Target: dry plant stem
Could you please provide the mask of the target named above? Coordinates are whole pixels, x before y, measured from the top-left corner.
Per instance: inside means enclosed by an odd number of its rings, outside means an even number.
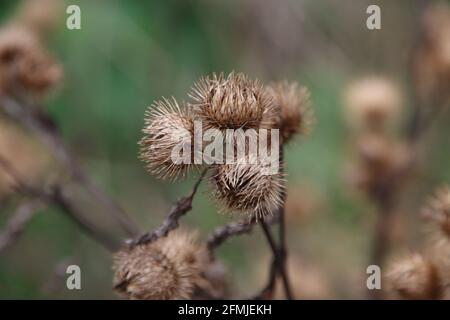
[[[6,224],[6,226],[0,234],[0,253],[8,248],[16,242],[24,230],[24,229],[27,224],[38,210],[39,210],[46,206],[39,200],[32,200],[30,201],[26,201],[18,205],[15,212]]]
[[[179,219],[192,209],[192,202],[195,195],[201,182],[209,169],[205,168],[202,172],[200,176],[194,185],[192,190],[189,195],[178,200],[174,206],[171,209],[168,215],[160,227],[153,231],[145,233],[136,239],[128,242],[128,245],[133,246],[137,245],[150,243],[162,237],[165,237],[171,231],[175,229],[179,226]]]
[[[256,219],[251,219],[250,221],[232,222],[228,224],[219,227],[210,234],[207,241],[207,246],[211,253],[212,253],[228,239],[234,236],[238,236],[244,234],[250,233],[258,222]],[[278,221],[278,215],[274,214],[275,215],[270,216],[265,219],[266,224],[270,225],[277,221]]]
[[[208,237],[207,244],[208,250],[213,254],[214,250],[224,243],[229,237],[245,234],[251,232],[254,226],[253,222],[244,223],[246,222],[238,222],[236,223],[232,223],[222,226],[218,228]]]
[[[43,108],[34,108],[21,102],[20,103],[14,99],[7,97],[3,97],[0,102],[0,106],[7,115],[31,131],[49,150],[57,161],[59,161],[75,180],[88,191],[95,200],[100,202],[105,206],[108,213],[113,216],[128,236],[134,236],[139,233],[137,226],[118,204],[96,185],[92,180],[82,169],[73,156],[69,151],[55,128],[48,124],[52,122],[49,114],[38,114],[32,111],[38,109],[43,110]]]
[[[279,253],[279,271],[281,275],[283,283],[285,294],[287,299],[292,300],[293,298],[292,291],[290,287],[290,283],[286,266],[287,253],[286,244],[286,233],[285,216],[285,212],[286,194],[284,194],[282,204],[278,211],[279,211],[279,240],[280,244]],[[284,159],[284,153],[282,148],[280,151],[280,163],[283,163]],[[284,174],[284,168],[282,165],[280,168],[282,174]]]
[[[93,226],[85,219],[84,215],[70,199],[64,196],[60,186],[54,186],[48,191],[35,188],[24,183],[21,179],[12,165],[4,158],[0,154],[0,168],[6,172],[14,182],[16,188],[18,192],[27,197],[39,200],[46,204],[52,204],[59,208],[76,224],[80,227],[80,229],[97,242],[104,246],[108,251],[115,251],[119,245],[106,234]]]

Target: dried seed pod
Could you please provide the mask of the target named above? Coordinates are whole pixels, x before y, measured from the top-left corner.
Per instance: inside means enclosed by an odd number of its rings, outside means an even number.
[[[397,261],[391,265],[386,275],[387,293],[389,298],[400,299],[432,299],[436,298],[439,291],[439,287],[436,272],[432,264],[421,255],[419,254],[413,254]]]
[[[203,78],[195,84],[189,96],[193,99],[192,105],[197,116],[204,122],[205,128],[230,129],[247,129],[270,128],[274,123],[276,114],[272,98],[258,81],[251,80],[242,73],[231,73],[226,77],[222,74],[218,75],[214,74],[210,77]]]
[[[12,94],[23,93],[28,94],[34,97],[40,97],[59,83],[62,77],[62,69],[39,44],[37,40],[33,34],[22,28],[14,26],[11,26],[4,29],[0,32],[0,78],[1,92],[4,94]]]
[[[273,84],[266,88],[273,97],[277,112],[277,118],[274,128],[278,128],[280,131],[280,136],[282,143],[286,143],[292,139],[296,134],[305,135],[310,132],[314,119],[310,102],[310,92],[304,87],[299,87],[297,83],[289,83],[285,81]]]
[[[360,131],[385,131],[397,123],[402,107],[402,97],[400,92],[396,85],[391,81],[385,78],[378,76],[372,76],[355,81],[350,84],[344,94],[344,105],[346,109],[346,117],[349,124],[353,129]]]
[[[151,108],[146,112],[145,126],[143,130],[144,136],[140,142],[141,149],[140,154],[140,159],[146,163],[146,169],[151,173],[163,179],[175,179],[184,177],[194,161],[193,149],[194,129],[194,124],[191,114],[188,109],[181,109],[174,97],[172,101],[166,99],[154,102]]]
[[[176,230],[164,238],[160,238],[154,242],[123,249],[114,255],[114,288],[119,294],[129,299],[150,300],[161,300],[190,299],[209,261],[208,253],[206,247],[196,243],[196,234],[184,231]]]
[[[385,186],[399,185],[405,181],[409,174],[413,157],[409,146],[405,144],[393,141],[384,136],[376,134],[365,134],[360,137],[356,144],[356,155],[354,160],[350,164],[348,172],[349,181],[352,185],[373,197],[378,197],[378,190],[383,190]]]
[[[242,214],[249,218],[263,218],[269,214],[273,214],[280,206],[285,194],[285,182],[284,177],[280,170],[275,173],[270,173],[268,168],[261,159],[251,156],[236,159],[235,163],[219,165],[215,166],[210,181],[214,189],[215,198],[225,207],[226,211],[233,213]]]
[[[427,206],[423,211],[424,215],[430,219],[439,229],[444,235],[450,239],[450,189],[447,185],[438,189],[433,197],[429,201]]]
[[[422,22],[422,38],[418,45],[413,57],[413,76],[415,87],[422,104],[431,108],[437,108],[442,107],[450,103],[450,96],[449,92],[450,82],[450,5],[440,2],[429,6],[425,12]]]

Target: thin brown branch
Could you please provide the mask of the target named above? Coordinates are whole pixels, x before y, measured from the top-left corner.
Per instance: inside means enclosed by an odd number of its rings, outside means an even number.
[[[165,237],[171,231],[175,229],[179,226],[179,219],[192,209],[192,205],[193,199],[196,193],[201,182],[206,174],[208,169],[207,168],[202,171],[200,176],[194,185],[192,190],[190,194],[178,200],[172,208],[160,227],[153,231],[145,233],[133,240],[127,242],[128,245],[132,246],[150,243],[162,237]]]
[[[72,154],[68,150],[55,126],[49,124],[53,123],[51,116],[41,111],[38,113],[32,110],[43,110],[43,108],[35,108],[8,97],[2,97],[0,104],[4,113],[29,130],[47,147],[54,157],[70,174],[77,182],[87,190],[95,201],[99,201],[106,207],[106,211],[115,219],[127,234],[129,236],[134,236],[140,232],[137,226],[119,205],[93,182],[89,175],[84,172]]]
[[[35,200],[26,201],[18,205],[16,210],[6,224],[5,228],[0,234],[0,253],[13,245],[17,241],[24,230],[25,227],[33,217],[35,213],[44,207],[43,201]]]
[[[40,189],[27,184],[23,182],[12,164],[0,155],[0,168],[6,173],[7,173],[14,182],[17,192],[33,199],[37,199],[47,204],[52,204],[58,207],[89,236],[109,250],[113,251],[118,247],[117,243],[105,233],[89,223],[85,216],[73,202],[69,198],[65,197],[60,186],[56,185],[49,189],[50,191]]]

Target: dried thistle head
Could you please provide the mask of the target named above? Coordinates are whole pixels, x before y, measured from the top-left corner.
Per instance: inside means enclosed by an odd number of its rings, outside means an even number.
[[[438,293],[439,289],[435,270],[432,264],[421,255],[419,254],[413,254],[398,260],[391,265],[386,275],[387,293],[388,297],[396,299],[434,299]]]
[[[40,45],[34,35],[25,29],[14,26],[10,26],[0,31],[0,74],[1,92],[4,94],[12,94],[23,93],[28,94],[34,97],[40,97],[53,87],[57,85],[62,77],[62,69]]]
[[[289,83],[285,81],[270,85],[267,89],[272,96],[273,97],[277,112],[277,119],[274,128],[278,128],[280,131],[280,136],[282,143],[286,143],[292,139],[296,134],[305,135],[309,133],[314,120],[312,110],[310,106],[310,93],[305,87],[301,87],[296,83]]]
[[[356,156],[349,166],[348,175],[349,180],[352,185],[370,195],[376,197],[379,190],[383,190],[385,186],[395,184],[399,185],[405,181],[410,171],[413,155],[409,146],[403,143],[394,141],[382,135],[374,134],[365,134],[360,137],[356,143]]]
[[[145,126],[143,130],[144,136],[140,142],[140,159],[146,163],[146,169],[151,173],[163,179],[174,179],[184,177],[191,166],[194,157],[193,153],[194,125],[192,116],[188,109],[180,107],[174,98],[172,101],[166,99],[154,102],[152,106],[146,113]],[[178,159],[173,159],[172,155],[177,149],[181,152],[176,154]],[[183,156],[190,157],[183,161]],[[187,154],[182,154],[184,148]]]
[[[113,282],[115,290],[121,295],[129,299],[148,300],[167,300],[190,299],[209,260],[208,253],[205,246],[196,243],[196,234],[184,231],[176,230],[164,238],[160,238],[154,242],[123,249],[115,254],[113,268],[115,273]]]
[[[214,74],[210,77],[203,78],[195,84],[189,96],[193,99],[192,105],[197,116],[203,121],[206,128],[229,129],[248,129],[269,128],[273,125],[275,118],[275,108],[271,97],[260,83],[256,80],[251,80],[244,74],[234,72],[225,77],[223,74],[218,75]]]
[[[428,7],[423,17],[422,24],[422,40],[419,44],[413,58],[413,71],[416,89],[422,102],[432,107],[440,107],[450,103],[450,97],[448,88],[450,87],[450,5],[440,2]]]
[[[450,239],[450,188],[446,185],[437,190],[435,194],[429,201],[427,206],[423,211],[424,215],[430,219],[439,229],[444,235]]]
[[[402,108],[402,96],[396,85],[388,79],[378,76],[373,76],[361,79],[354,82],[349,85],[344,94],[344,105],[346,109],[346,117],[349,124],[352,128],[361,131],[384,131],[396,124]]]
[[[235,163],[229,164],[218,165],[213,168],[213,172],[211,176],[210,181],[214,189],[214,196],[229,212],[233,213],[242,214],[250,219],[253,218],[259,219],[264,217],[269,214],[273,214],[280,206],[285,194],[285,182],[284,177],[280,170],[276,173],[272,174],[268,174],[267,169],[261,160],[260,160],[249,154],[249,156],[236,159]]]

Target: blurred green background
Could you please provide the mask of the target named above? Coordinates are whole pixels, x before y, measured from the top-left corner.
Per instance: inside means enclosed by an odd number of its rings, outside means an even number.
[[[408,57],[418,30],[418,1],[313,0],[173,1],[84,0],[64,2],[79,5],[82,13],[82,29],[70,31],[65,28],[65,12],[49,40],[49,48],[63,65],[65,76],[61,88],[47,99],[46,106],[55,119],[66,140],[84,167],[104,189],[114,196],[145,231],[158,226],[174,201],[189,191],[195,177],[180,183],[161,182],[147,174],[137,156],[145,110],[156,98],[174,96],[180,100],[187,99],[187,93],[196,79],[214,72],[242,71],[265,82],[284,80],[297,81],[310,89],[317,122],[311,135],[288,147],[286,157],[290,199],[294,212],[290,212],[288,231],[290,253],[318,269],[326,279],[333,298],[359,298],[364,287],[369,245],[376,211],[365,199],[352,192],[346,184],[343,173],[350,143],[340,105],[341,93],[347,82],[357,76],[375,73],[385,74],[402,83],[408,94]],[[113,298],[110,254],[86,236],[59,211],[51,208],[36,214],[16,244],[0,255],[0,298]],[[402,247],[414,246],[420,234],[417,212],[418,207],[435,186],[450,179],[448,137],[448,115],[441,118],[428,138],[432,143],[426,145],[427,160],[423,171],[406,192],[402,215],[406,222]],[[243,297],[263,287],[270,255],[258,228],[251,235],[234,238],[219,249],[219,256],[227,269],[232,291]],[[194,209],[181,222],[200,230],[203,239],[217,226],[231,220],[219,214],[205,183],[194,202]],[[66,290],[64,267],[68,262],[78,264],[82,271],[82,290]],[[382,12],[382,29],[373,31],[366,29],[366,7],[374,3],[380,5]],[[0,1],[0,18],[5,22],[19,1]],[[0,210],[0,226],[5,222],[12,210]],[[90,214],[100,224],[107,224],[108,216],[97,217],[94,209]],[[405,105],[405,118],[410,112]]]

